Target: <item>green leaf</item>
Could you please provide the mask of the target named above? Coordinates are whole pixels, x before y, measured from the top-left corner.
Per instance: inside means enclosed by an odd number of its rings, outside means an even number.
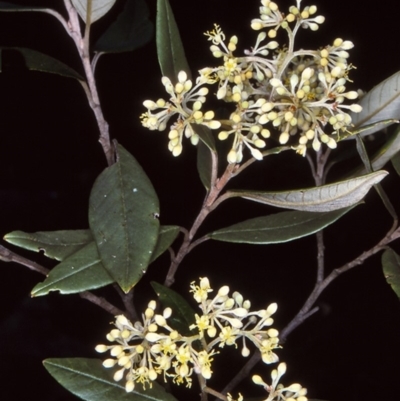
[[[179,226],[160,226],[157,242],[149,263],[151,263],[155,260],[169,248],[176,238],[179,233]]]
[[[156,36],[157,52],[162,75],[167,77],[174,83],[176,83],[178,74],[181,71],[186,71],[189,80],[191,76],[190,68],[186,59],[182,43],[177,25],[171,8],[168,0],[157,0]]]
[[[43,361],[45,368],[61,385],[73,394],[87,401],[176,401],[175,397],[168,393],[156,382],[152,382],[152,388],[144,390],[142,384],[137,384],[134,391],[130,393],[126,393],[123,382],[115,382],[113,379],[113,370],[104,368],[101,361],[97,359],[79,358],[50,358]]]
[[[44,232],[28,233],[21,231],[14,231],[8,234],[6,234],[4,238],[7,242],[25,249],[37,252],[43,251],[45,256],[61,261],[78,251],[93,240],[90,230],[66,230],[62,231],[52,231]]]
[[[124,9],[117,19],[98,40],[93,48],[97,52],[113,53],[120,52],[127,52],[132,51],[143,46],[149,42],[153,35],[153,25],[149,19],[149,13],[147,5],[144,0],[128,0],[125,5]]]
[[[117,148],[119,157],[118,162],[103,171],[97,179],[92,189],[89,204],[89,223],[105,268],[126,293],[139,281],[149,264],[158,239],[159,225],[159,202],[154,189],[149,179],[137,161],[119,144]]]
[[[389,248],[382,253],[382,264],[384,275],[388,283],[399,298],[400,298],[400,256],[395,252]]]
[[[50,56],[44,54],[35,50],[25,48],[15,47],[10,47],[4,48],[0,48],[0,61],[1,59],[1,54],[4,50],[8,51],[10,50],[19,52],[22,56],[24,60],[26,68],[29,70],[37,71],[55,74],[70,78],[76,79],[80,81],[84,81],[84,79],[81,75],[71,68],[65,64],[58,60]],[[0,73],[2,70],[0,64]]]
[[[293,211],[277,213],[272,215],[254,218],[242,222],[213,232],[208,235],[211,239],[228,242],[239,243],[262,244],[281,243],[290,241],[313,234],[323,229],[333,223],[354,207],[351,207],[330,212],[323,212],[319,213],[299,211]]]
[[[191,126],[200,139],[210,150],[215,152],[216,150],[215,140],[213,135],[211,129],[201,124],[192,124]]]
[[[195,323],[195,313],[188,303],[181,295],[167,287],[153,281],[151,284],[154,290],[158,294],[160,301],[164,307],[170,307],[172,310],[172,314],[168,321],[169,325],[183,335],[189,336],[194,334],[194,332],[188,328]]]
[[[366,125],[373,124],[385,120],[400,120],[400,71],[399,71],[376,86],[370,91],[358,102],[363,108],[360,113],[350,113],[355,131]],[[374,125],[374,126],[366,131],[362,132],[360,136],[370,135],[382,129],[386,123]]]
[[[354,205],[362,200],[372,186],[380,182],[388,173],[385,171],[378,171],[373,173],[339,182],[336,183],[308,189],[304,189],[281,192],[269,192],[237,191],[228,191],[230,197],[240,197],[273,206],[303,211],[318,212],[326,212],[335,210]]]
[[[372,157],[371,162],[372,167],[374,171],[381,169],[384,165],[392,159],[394,155],[400,151],[400,127],[398,127],[395,132],[376,154]]]
[[[197,168],[201,182],[208,191],[211,187],[212,171],[212,166],[213,162],[211,153],[208,147],[201,141],[197,144]]]
[[[59,291],[63,294],[77,293],[102,287],[112,283],[113,279],[104,268],[98,254],[96,245],[93,241],[53,268],[46,279],[34,287],[31,293],[32,296],[39,296],[46,295],[51,291]]]
[[[205,188],[209,190],[211,186],[213,166],[217,164],[217,155],[214,137],[210,129],[203,125],[197,124],[193,124],[192,126],[196,134],[199,135],[200,140],[197,146],[197,169],[199,173],[200,179]]]
[[[398,175],[400,176],[400,152],[399,152],[391,159],[393,166],[395,169]]]
[[[91,6],[91,10],[90,19],[91,23],[95,22],[106,14],[112,7],[115,4],[116,0],[71,0],[74,7],[85,23],[87,19],[87,9],[88,1],[91,1],[92,5]]]

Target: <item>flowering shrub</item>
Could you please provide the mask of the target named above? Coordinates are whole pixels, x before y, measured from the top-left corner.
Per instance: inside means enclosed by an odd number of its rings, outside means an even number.
[[[185,57],[178,29],[168,0],[157,0],[156,43],[166,97],[142,102],[147,111],[140,115],[141,124],[151,130],[168,131],[168,148],[174,157],[182,154],[184,136],[197,148],[197,170],[206,195],[191,228],[164,224],[157,193],[150,179],[132,154],[110,137],[109,128],[103,113],[95,76],[96,66],[102,56],[108,53],[132,51],[151,40],[153,32],[145,0],[127,0],[122,13],[94,44],[90,40],[91,25],[111,10],[116,0],[63,0],[65,8],[62,12],[47,8],[23,6],[0,2],[0,12],[44,12],[57,19],[75,45],[84,75],[60,61],[31,49],[17,48],[28,69],[58,74],[77,80],[82,87],[97,123],[99,138],[108,166],[99,175],[90,193],[87,229],[29,233],[15,230],[4,237],[7,242],[32,251],[41,252],[60,263],[48,269],[0,245],[0,260],[25,265],[47,277],[32,289],[32,296],[43,296],[54,290],[64,294],[78,294],[114,316],[113,329],[105,336],[109,343],[96,345],[97,353],[110,353],[107,359],[53,358],[44,360],[44,366],[59,383],[81,399],[95,401],[136,400],[175,401],[173,384],[184,384],[206,401],[210,395],[224,401],[242,401],[248,398],[235,389],[247,377],[266,391],[262,397],[264,401],[307,401],[307,389],[298,383],[286,385],[279,382],[286,371],[286,363],[279,361],[279,350],[293,331],[320,309],[316,303],[323,291],[339,276],[381,251],[384,276],[400,297],[400,256],[388,246],[400,237],[396,208],[380,183],[388,174],[383,168],[389,161],[400,175],[400,129],[395,129],[389,139],[380,130],[390,127],[400,119],[400,73],[396,73],[365,94],[361,90],[349,89],[352,66],[348,61],[353,42],[339,38],[324,47],[307,50],[299,48],[296,41],[301,29],[317,31],[325,19],[313,4],[304,6],[300,0],[283,13],[273,1],[261,0],[258,17],[251,21],[251,28],[258,33],[254,46],[238,54],[238,36],[227,38],[219,24],[205,34],[217,66],[203,66],[194,80]],[[195,311],[183,295],[172,289],[178,270],[185,267],[185,257],[205,241],[221,241],[236,244],[268,245],[292,241],[315,234],[317,245],[316,282],[297,313],[284,327],[273,328],[277,304],[271,303],[263,309],[252,309],[251,302],[225,284],[215,291],[211,287],[212,268],[206,265],[207,274],[190,284],[189,291],[197,305]],[[373,187],[394,223],[377,243],[344,264],[328,271],[325,265],[325,244],[323,231],[362,202]],[[296,160],[308,162],[315,186],[272,191],[235,188],[235,178],[270,156],[293,150]],[[204,220],[227,200],[235,197],[287,210],[235,222],[200,235]],[[227,347],[239,351],[245,363],[224,388],[219,388],[216,360],[226,358]],[[143,277],[150,265],[166,252],[171,256],[164,283],[148,282]],[[327,174],[334,164],[348,162],[342,149],[357,152],[361,161],[353,172],[354,162],[344,166],[347,173],[338,181],[328,182]],[[138,285],[146,289],[150,283],[159,299],[153,296],[142,313],[133,293]],[[375,155],[371,157],[363,138],[373,135],[384,138]],[[112,303],[97,290],[112,285],[117,292],[124,307]],[[271,384],[267,384],[258,372],[271,369]],[[264,293],[256,294],[265,306]],[[227,152],[218,141],[229,143]],[[179,201],[174,203],[179,211],[182,206]],[[250,263],[242,270],[254,268]]]

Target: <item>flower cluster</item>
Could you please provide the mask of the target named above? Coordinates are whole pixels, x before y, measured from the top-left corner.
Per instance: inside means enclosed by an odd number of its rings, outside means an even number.
[[[213,299],[208,299],[208,293],[212,291],[207,278],[202,278],[199,285],[191,283],[191,290],[202,311],[202,315],[195,315],[197,321],[189,328],[193,329],[197,328],[202,339],[205,332],[211,340],[207,347],[212,348],[217,345],[222,348],[226,345],[228,346],[233,345],[237,346],[236,341],[241,338],[242,344],[241,354],[246,357],[251,353],[246,343],[247,340],[254,344],[261,352],[262,360],[267,364],[273,363],[278,361],[278,356],[272,351],[278,347],[278,331],[273,328],[267,328],[273,324],[273,319],[270,317],[277,311],[277,304],[273,303],[265,309],[251,312],[250,309],[251,304],[249,300],[244,300],[242,295],[235,291],[230,298],[229,293],[230,290],[228,286],[221,287],[216,295]]]
[[[216,23],[214,29],[206,34],[212,43],[210,49],[214,57],[223,61],[220,66],[201,69],[194,88],[184,72],[179,73],[178,82],[174,87],[166,76],[162,79],[167,91],[171,96],[169,103],[162,100],[155,102],[147,100],[144,104],[148,111],[141,116],[143,125],[151,129],[165,130],[168,119],[173,115],[179,116],[169,132],[169,148],[175,156],[181,153],[183,132],[195,145],[199,139],[195,132],[195,124],[201,124],[213,129],[222,128],[217,137],[221,140],[233,138],[231,148],[227,156],[228,162],[233,164],[242,162],[244,149],[248,149],[255,159],[261,160],[263,156],[261,150],[267,146],[267,137],[277,141],[282,145],[288,144],[300,154],[304,156],[310,146],[318,152],[322,144],[335,149],[341,133],[351,128],[351,117],[349,112],[361,112],[361,107],[356,104],[345,105],[345,101],[357,99],[358,92],[346,90],[349,72],[353,67],[348,61],[349,51],[353,46],[352,42],[336,38],[332,44],[316,50],[295,50],[294,45],[296,34],[300,28],[316,31],[324,21],[324,16],[316,15],[317,7],[313,5],[301,8],[301,0],[296,0],[296,6],[291,6],[287,13],[282,13],[275,2],[268,0],[261,0],[260,17],[251,21],[252,30],[260,31],[255,46],[240,56],[234,55],[238,42],[237,36],[232,36],[226,44],[226,36]],[[233,110],[228,120],[215,121],[214,111],[200,112],[208,91],[204,84],[217,85],[216,97],[232,104]],[[279,30],[285,31],[289,42],[281,46],[275,39]],[[162,109],[154,114],[155,109]]]
[[[199,83],[193,87],[192,81],[188,80],[185,72],[181,71],[178,76],[178,81],[174,86],[168,77],[163,77],[162,82],[167,93],[171,96],[168,102],[161,98],[155,102],[150,100],[144,101],[144,106],[148,109],[147,113],[142,114],[141,118],[143,125],[151,130],[164,130],[171,117],[177,115],[177,121],[171,125],[168,137],[170,141],[168,147],[174,156],[180,155],[182,151],[182,139],[184,134],[186,138],[190,138],[192,144],[197,145],[199,138],[195,131],[197,124],[201,124],[213,129],[219,128],[221,124],[214,119],[214,111],[201,112],[201,109],[206,99],[205,97],[208,93],[208,89],[204,87],[199,89],[202,83]]]
[[[262,385],[267,392],[269,393],[268,397],[263,401],[306,401],[308,400],[306,396],[307,392],[307,389],[302,387],[299,383],[295,383],[290,385],[286,387],[282,384],[278,384],[281,377],[285,374],[286,370],[286,363],[280,363],[277,369],[274,369],[271,373],[272,383],[273,384],[269,385],[264,382],[260,376],[254,375],[252,379],[255,384]]]
[[[218,353],[216,346],[221,347],[233,345],[237,347],[236,341],[242,339],[242,355],[246,357],[251,353],[246,344],[246,340],[254,344],[259,350],[265,363],[277,362],[279,357],[272,351],[278,347],[278,331],[270,327],[273,322],[271,315],[278,309],[275,303],[259,311],[250,311],[250,302],[235,291],[230,298],[228,285],[221,287],[213,299],[209,299],[208,294],[212,291],[208,278],[201,278],[199,285],[191,283],[191,291],[203,314],[195,315],[195,323],[189,328],[194,331],[192,336],[185,336],[172,328],[167,322],[173,311],[168,307],[160,314],[156,313],[156,302],[151,300],[142,317],[142,322],[138,321],[133,324],[123,315],[116,316],[115,327],[106,337],[116,345],[98,345],[95,351],[102,352],[110,351],[111,357],[103,362],[103,366],[110,368],[115,366],[119,367],[114,374],[114,380],[119,381],[125,377],[125,388],[127,392],[133,391],[137,382],[151,387],[153,381],[162,376],[165,381],[168,376],[177,384],[185,383],[190,386],[192,373],[201,374],[205,380],[211,378],[213,356]]]

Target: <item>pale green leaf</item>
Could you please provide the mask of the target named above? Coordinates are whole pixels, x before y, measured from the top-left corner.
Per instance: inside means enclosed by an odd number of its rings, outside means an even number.
[[[124,381],[118,382],[113,380],[114,369],[107,369],[102,366],[102,361],[97,359],[79,358],[50,358],[43,361],[45,368],[53,377],[59,383],[70,392],[85,401],[176,401],[175,397],[165,391],[157,382],[153,382],[151,390],[147,387],[144,391],[142,384],[137,384],[133,392],[127,393],[124,386]]]
[[[259,217],[247,220],[231,226],[217,230],[207,235],[211,239],[228,242],[239,243],[262,244],[281,243],[290,241],[313,234],[323,229],[333,223],[353,208],[351,207],[334,211],[317,213],[315,212],[293,211],[277,213],[272,215]]]
[[[384,275],[388,283],[399,298],[400,298],[400,256],[395,252],[389,248],[384,251],[382,255],[382,264]]]
[[[177,25],[170,5],[168,0],[157,0],[156,36],[157,52],[162,75],[168,77],[174,84],[177,80],[178,74],[181,71],[185,71],[189,79],[191,75],[190,69],[187,61]]]
[[[25,48],[15,47],[12,48],[0,48],[0,61],[1,59],[1,53],[4,51],[15,51],[21,54],[27,69],[30,70],[43,72],[55,74],[70,78],[76,79],[82,82],[84,79],[81,75],[67,65],[56,59],[52,57],[42,53],[35,50]],[[0,66],[0,72],[2,71],[1,64]]]
[[[114,281],[104,268],[98,254],[96,245],[93,241],[59,264],[52,269],[45,280],[34,287],[31,293],[32,296],[39,296],[46,295],[51,291],[58,291],[63,294],[77,293],[106,286]]]
[[[94,46],[94,51],[107,53],[124,52],[132,51],[143,46],[150,41],[153,35],[153,25],[149,18],[149,13],[147,5],[144,0],[128,0],[123,11],[116,20],[99,39]]]
[[[116,0],[71,0],[74,7],[85,23],[87,19],[88,1],[91,1],[92,5],[91,6],[91,10],[90,19],[91,23],[95,22],[106,14],[112,7],[115,4]]]
[[[44,232],[28,233],[21,231],[14,231],[8,234],[6,234],[4,238],[7,242],[25,249],[37,252],[43,251],[45,256],[61,261],[78,251],[93,240],[90,230],[63,230],[59,231],[52,231]]]
[[[89,223],[99,251],[104,267],[125,292],[129,291],[140,279],[145,272],[149,264],[158,239],[159,225],[159,204],[157,196],[151,182],[137,161],[122,146],[118,145],[118,162],[104,170],[97,179],[92,189],[89,204]]]
[[[360,113],[350,113],[355,131],[364,126],[386,120],[400,120],[400,71],[399,71],[376,86],[370,91],[358,102],[363,108]],[[385,123],[376,125],[360,134],[362,136],[373,134],[383,128],[386,124]]]
[[[303,211],[318,212],[324,212],[331,211],[354,205],[362,200],[372,186],[380,182],[388,173],[385,171],[378,171],[373,173],[343,181],[318,187],[313,188],[279,192],[264,192],[248,191],[244,190],[240,191],[228,191],[229,197],[240,197],[269,205],[278,207]]]

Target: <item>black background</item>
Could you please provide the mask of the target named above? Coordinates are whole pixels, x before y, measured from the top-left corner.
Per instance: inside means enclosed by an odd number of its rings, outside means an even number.
[[[106,166],[100,145],[95,121],[79,84],[67,78],[26,71],[17,53],[4,54],[0,86],[0,236],[14,230],[35,231],[87,228],[87,208],[90,189],[96,177]],[[334,282],[323,294],[318,304],[322,310],[293,333],[278,356],[289,365],[283,383],[299,382],[309,389],[309,397],[333,401],[394,400],[399,374],[398,363],[400,356],[400,314],[399,301],[386,283],[382,273],[379,254]],[[43,277],[19,265],[1,263],[0,297],[0,397],[5,400],[22,400],[28,397],[56,401],[76,399],[57,384],[40,364],[44,358],[74,356],[97,357],[93,346],[104,341],[111,316],[77,296],[61,296],[56,294],[36,299],[29,298],[30,289]],[[103,56],[99,62],[96,75],[104,112],[113,136],[136,157],[150,177],[161,200],[161,224],[175,224],[189,227],[201,205],[204,191],[197,176],[195,149],[187,142],[181,157],[173,158],[167,150],[166,132],[151,132],[141,128],[138,117],[143,111],[142,100],[165,96],[161,82],[154,41],[133,53]],[[256,309],[276,301],[279,306],[274,327],[282,329],[295,314],[308,295],[315,281],[315,239],[311,236],[292,243],[265,247],[205,242],[184,260],[173,288],[185,292],[192,280],[208,275],[214,288],[227,284],[251,300]],[[355,42],[350,61],[358,68],[352,71],[353,88],[369,89],[399,69],[398,2],[383,0],[371,7],[347,0],[321,1],[317,8],[327,19],[317,33],[300,31],[300,46],[324,46],[339,37]],[[250,20],[258,16],[259,0],[235,2],[227,0],[181,1],[170,0],[180,29],[189,62],[193,71],[216,64],[208,49],[209,45],[202,33],[212,28],[214,22],[221,24],[226,34],[239,36],[239,48],[253,46],[256,35],[249,27]],[[375,244],[390,227],[391,221],[372,190],[365,202],[326,231],[327,271],[340,266]],[[80,71],[79,61],[72,42],[54,17],[38,13],[0,13],[0,46],[30,47],[56,57]],[[293,153],[274,157],[255,166],[232,184],[237,188],[284,189],[312,185],[306,161]],[[215,212],[214,218],[207,220],[200,234],[248,218],[274,213],[275,209],[241,200],[231,200]],[[136,291],[136,300],[141,306],[154,297],[148,280],[164,281],[169,259],[165,254],[150,269]],[[243,363],[243,359],[225,349],[229,364],[222,354],[216,358],[215,373],[211,386],[220,389]],[[382,182],[400,211],[399,180],[390,165],[386,167],[392,174]],[[114,20],[124,3],[119,0],[110,13],[93,26],[93,41]],[[54,7],[63,13],[62,1],[31,1],[17,4]],[[250,396],[264,394],[246,379],[241,390]],[[40,256],[17,250],[50,268],[52,262]],[[179,390],[180,400],[192,399],[196,391]],[[254,370],[268,380],[270,368],[260,365]],[[149,5],[153,22],[155,17],[155,0],[150,0]],[[281,0],[278,4],[283,11],[293,2]],[[118,301],[111,290],[97,291]],[[332,172],[331,180],[344,172],[339,168]],[[400,252],[399,243],[393,248]]]

